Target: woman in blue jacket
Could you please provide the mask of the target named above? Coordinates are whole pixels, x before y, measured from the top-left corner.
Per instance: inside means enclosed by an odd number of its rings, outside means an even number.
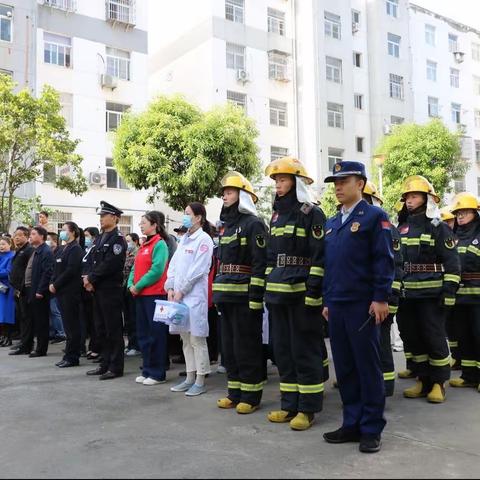
[[[1,237],[0,240],[0,327],[1,331],[0,346],[4,347],[12,345],[11,334],[12,327],[15,323],[14,291],[9,282],[9,276],[11,269],[12,260],[14,256],[14,252],[11,251],[12,242],[9,237]]]

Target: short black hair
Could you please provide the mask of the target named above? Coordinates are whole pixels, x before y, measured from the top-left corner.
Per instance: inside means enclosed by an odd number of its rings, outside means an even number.
[[[24,226],[20,226],[15,229],[15,232],[20,231],[24,234],[24,236],[28,237],[30,233],[30,229]]]
[[[84,232],[88,232],[93,238],[97,238],[100,234],[99,229],[96,227],[88,227],[84,229]]]
[[[42,236],[44,241],[46,241],[48,233],[46,229],[42,227],[38,226],[36,226],[31,229],[34,230],[41,236]]]
[[[133,232],[131,233],[130,233],[126,236],[130,236],[132,240],[137,246],[139,245],[139,241],[140,239],[138,234]]]
[[[40,210],[39,215],[42,214],[48,218],[49,217],[49,213],[46,211],[41,211]]]
[[[58,243],[58,239],[59,235],[57,233],[53,232],[47,232],[47,236],[51,236],[49,237],[54,240],[57,244]]]

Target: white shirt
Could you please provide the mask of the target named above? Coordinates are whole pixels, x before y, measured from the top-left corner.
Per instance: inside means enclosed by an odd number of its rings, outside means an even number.
[[[344,206],[341,207],[342,220],[342,224],[347,220],[350,215],[354,210],[358,204],[363,200],[361,198],[360,200],[356,202],[353,206],[346,210]]]

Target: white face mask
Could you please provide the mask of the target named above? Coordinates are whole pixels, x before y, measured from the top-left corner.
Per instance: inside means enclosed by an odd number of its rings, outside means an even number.
[[[45,242],[48,247],[51,247],[52,245],[52,244],[51,240],[48,240]]]

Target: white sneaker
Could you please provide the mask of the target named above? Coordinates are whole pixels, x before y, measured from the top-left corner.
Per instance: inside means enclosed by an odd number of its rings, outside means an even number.
[[[226,374],[226,368],[223,366],[219,365],[216,370],[216,373],[219,374]]]
[[[148,378],[143,381],[143,385],[150,386],[152,386],[166,383],[166,380],[160,381],[156,380],[152,378]]]
[[[127,353],[126,351],[126,356],[130,357],[139,356],[141,355],[141,352],[134,349],[130,349]]]
[[[135,381],[135,382],[139,384],[143,384],[145,380],[148,380],[143,376],[138,376]]]

